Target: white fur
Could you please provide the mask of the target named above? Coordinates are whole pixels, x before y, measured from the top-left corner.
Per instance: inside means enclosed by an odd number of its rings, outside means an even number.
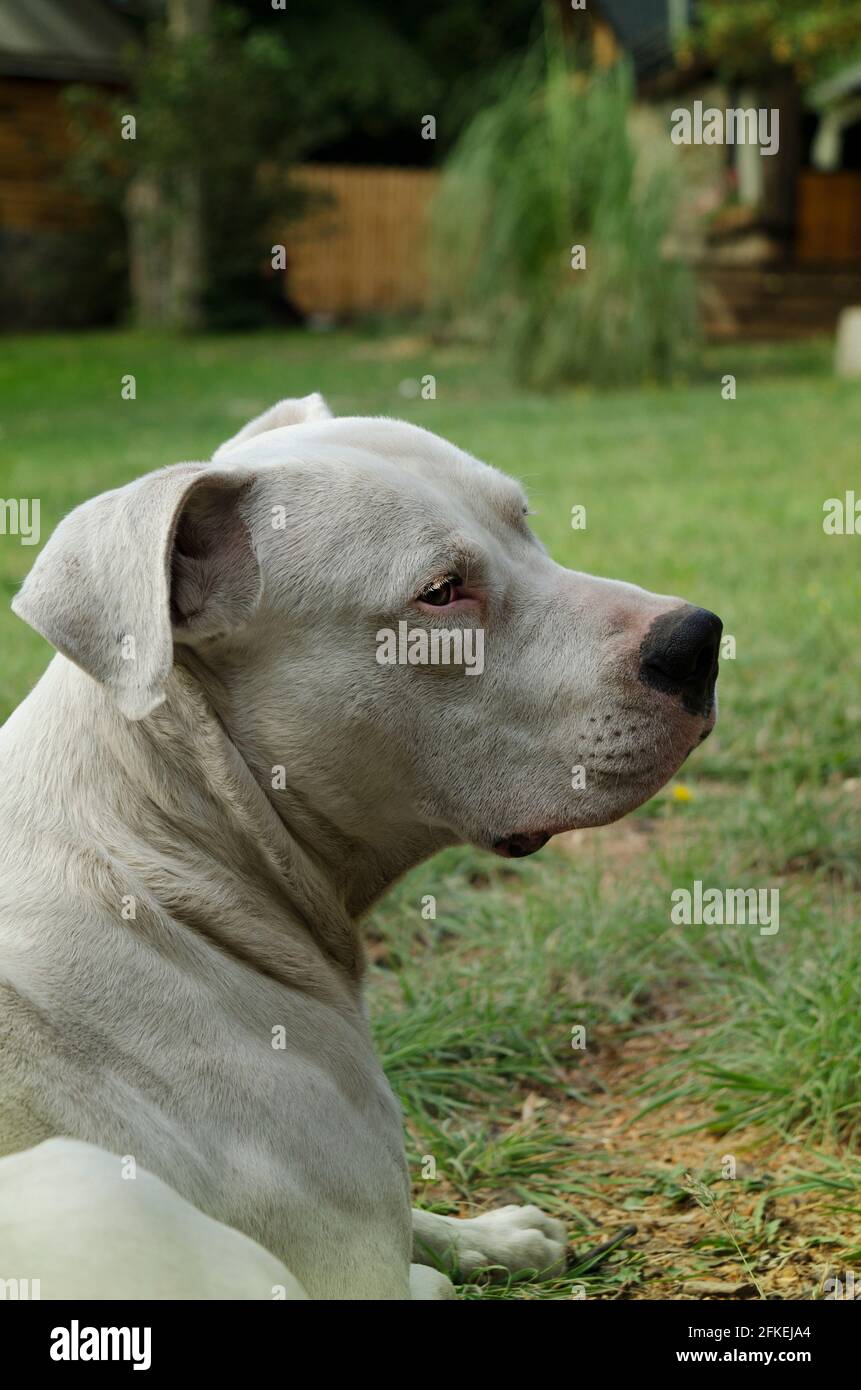
[[[468,1275],[485,1263],[557,1273],[566,1245],[560,1224],[528,1206],[461,1221],[411,1211],[399,1109],[373,1051],[363,1008],[360,918],[394,878],[444,845],[467,841],[486,848],[515,833],[608,822],[648,798],[675,770],[708,724],[638,680],[638,650],[651,621],[680,602],[559,568],[527,530],[518,485],[428,432],[392,420],[332,419],[319,396],[279,404],[218,451],[217,462],[170,467],[75,509],[45,546],[13,607],[62,653],[1,732],[0,844],[0,1154],[0,1229],[21,1270],[0,1267],[0,1277],[41,1277],[57,1293],[207,1297],[266,1297],[270,1277],[296,1298],[452,1297],[449,1279],[410,1261]],[[486,671],[474,680],[457,668],[378,665],[375,633],[400,622],[481,624],[486,632]],[[427,583],[456,568],[476,598],[473,607],[441,615],[415,604]],[[135,1160],[137,1180],[117,1180],[117,1157]],[[570,786],[575,763],[589,765],[586,789]],[[133,1231],[141,1232],[140,1257],[127,1254]]]

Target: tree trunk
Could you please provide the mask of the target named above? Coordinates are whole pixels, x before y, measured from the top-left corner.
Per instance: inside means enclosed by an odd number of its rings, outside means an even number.
[[[164,327],[170,320],[170,225],[157,178],[147,173],[133,179],[126,194],[125,211],[128,239],[130,288],[133,320],[137,326],[149,328]]]
[[[205,277],[205,254],[202,177],[199,169],[191,166],[173,176],[179,199],[169,207],[156,175],[144,174],[132,181],[126,201],[129,247],[131,292],[135,322],[148,327],[167,326],[187,331],[197,329],[202,323],[202,294]],[[168,35],[178,42],[209,31],[214,0],[166,0]]]
[[[170,247],[170,287],[169,322],[173,327],[188,330],[198,328],[202,320],[201,298],[204,284],[205,258],[203,227],[203,189],[200,169],[191,167],[181,173],[179,180],[179,204],[175,212]],[[180,42],[192,36],[207,33],[211,24],[213,0],[167,0],[167,29],[170,36]]]

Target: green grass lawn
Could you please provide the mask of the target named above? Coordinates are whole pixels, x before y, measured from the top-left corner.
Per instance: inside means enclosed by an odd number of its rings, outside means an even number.
[[[0,367],[0,497],[40,497],[43,541],[65,510],[99,491],[180,459],[206,458],[220,441],[278,397],[322,389],[336,413],[395,414],[425,425],[525,481],[537,531],[559,562],[689,598],[720,613],[737,655],[721,665],[719,728],[676,783],[621,826],[557,842],[526,864],[508,864],[470,850],[451,851],[404,879],[370,919],[372,1000],[381,1052],[407,1112],[418,1199],[441,1210],[467,1212],[474,1203],[534,1199],[566,1217],[579,1256],[567,1279],[539,1286],[469,1286],[467,1297],[729,1297],[736,1286],[773,1297],[815,1297],[825,1275],[861,1259],[861,1004],[859,894],[861,883],[861,536],[825,536],[822,525],[824,499],[860,489],[861,388],[831,379],[828,346],[710,350],[694,381],[603,396],[581,391],[546,398],[513,391],[490,362],[410,338],[288,334],[179,341],[126,334],[6,339]],[[37,550],[0,535],[0,717],[8,714],[43,670],[49,649],[7,609]],[[712,887],[780,887],[780,932],[766,937],[750,927],[671,926],[668,894],[697,878]],[[436,400],[405,396],[399,385],[432,373]],[[639,1230],[602,1259],[588,1253],[634,1222]],[[587,506],[587,530],[570,529],[572,505]],[[737,377],[737,400],[722,400],[721,377]],[[435,894],[437,919],[423,920],[421,899]],[[586,1026],[586,1049],[572,1050],[572,1027]],[[136,378],[136,400],[120,398],[126,374]],[[738,1158],[736,1178],[721,1177],[726,1157]]]

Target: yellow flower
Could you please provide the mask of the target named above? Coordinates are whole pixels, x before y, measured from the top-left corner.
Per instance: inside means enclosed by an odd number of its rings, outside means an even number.
[[[672,794],[675,801],[682,802],[687,802],[693,799],[693,794],[687,785],[679,783],[674,785]]]

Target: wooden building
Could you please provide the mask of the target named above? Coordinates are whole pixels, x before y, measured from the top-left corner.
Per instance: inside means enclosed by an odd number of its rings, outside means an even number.
[[[63,97],[70,83],[81,82],[115,92],[122,84],[122,52],[135,33],[130,24],[98,0],[0,0],[0,323],[4,327],[78,326],[114,320],[124,299],[122,255],[100,254],[104,224],[63,178],[72,147],[69,112]]]
[[[130,24],[97,0],[0,0],[0,232],[61,229],[77,222],[82,212],[59,182],[69,151],[69,119],[63,100],[64,89],[73,81],[114,88],[121,83],[121,53],[134,34]]]

